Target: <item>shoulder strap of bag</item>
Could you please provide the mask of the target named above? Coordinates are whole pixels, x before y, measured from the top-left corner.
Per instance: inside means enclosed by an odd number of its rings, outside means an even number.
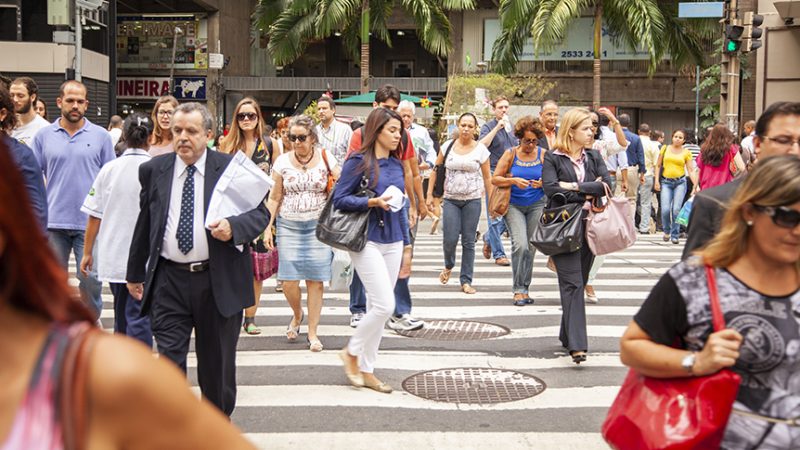
[[[321,153],[322,159],[326,167],[327,172],[331,175],[331,171],[326,154],[327,153],[325,149],[323,149],[325,148],[321,149]]]
[[[85,448],[88,439],[89,401],[87,393],[89,366],[89,361],[95,344],[100,335],[100,330],[89,323],[74,325],[70,331],[70,339],[64,357],[59,389],[59,404],[64,444],[64,450],[80,450]]]
[[[446,162],[448,156],[455,143],[455,139],[452,139],[449,144],[445,151],[444,158],[443,162]]]
[[[718,293],[714,267],[706,264],[705,269],[707,277],[707,281],[709,292],[713,326],[715,332],[722,330],[726,327],[724,316],[721,309]]]
[[[262,140],[265,144],[266,149],[267,148],[269,163],[272,164],[273,158],[273,148],[272,139],[268,136],[266,136],[262,138]]]

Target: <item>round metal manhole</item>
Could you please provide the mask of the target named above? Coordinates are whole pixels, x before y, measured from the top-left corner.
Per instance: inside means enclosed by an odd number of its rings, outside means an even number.
[[[405,331],[396,331],[401,335],[409,337],[435,340],[450,341],[489,339],[506,335],[510,333],[509,329],[499,325],[483,322],[456,320],[426,320],[423,328],[417,330]]]
[[[450,368],[423,372],[412,376],[404,380],[402,384],[404,390],[418,397],[441,402],[477,404],[487,404],[508,402],[521,400],[535,396],[543,392],[546,388],[544,381],[536,377],[523,373],[510,370],[479,368]]]

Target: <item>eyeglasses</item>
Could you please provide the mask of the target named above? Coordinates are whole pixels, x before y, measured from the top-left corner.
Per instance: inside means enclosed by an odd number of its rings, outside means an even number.
[[[796,143],[800,147],[800,138],[794,139],[789,136],[782,135],[774,137],[769,137],[767,136],[763,139],[770,140],[779,145],[789,147]]]
[[[800,225],[800,212],[785,206],[776,207],[768,206],[754,205],[755,209],[769,216],[775,225],[783,228],[792,229]]]
[[[236,116],[238,121],[242,121],[246,120],[251,121],[256,119],[258,114],[254,113],[238,113]]]
[[[307,140],[308,136],[309,135],[298,135],[288,134],[288,138],[290,142],[295,142],[300,141],[298,142],[303,143]]]
[[[174,113],[174,111],[172,110],[159,110],[157,113],[158,117],[159,116],[171,117]]]
[[[539,139],[533,138],[535,139],[523,139],[521,140],[522,144],[527,145],[533,145],[537,144],[538,140]]]

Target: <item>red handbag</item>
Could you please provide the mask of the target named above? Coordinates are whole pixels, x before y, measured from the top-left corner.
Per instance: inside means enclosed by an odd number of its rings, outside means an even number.
[[[256,252],[251,250],[251,255],[255,281],[261,281],[266,280],[278,272],[279,260],[277,246],[267,252],[263,253]]]
[[[663,379],[648,377],[630,370],[602,426],[602,436],[612,448],[623,450],[634,449],[640,450],[655,449],[710,449],[719,448],[736,398],[741,380],[740,376],[728,369],[723,369],[713,375],[698,377]],[[711,266],[706,266],[714,332],[722,330],[725,326],[717,292],[714,270]]]

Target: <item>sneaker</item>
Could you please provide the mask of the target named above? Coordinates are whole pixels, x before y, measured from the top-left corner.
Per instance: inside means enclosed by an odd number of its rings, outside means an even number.
[[[679,244],[679,239],[675,238],[673,238],[672,240],[671,238],[671,243],[674,244]]]
[[[350,323],[350,327],[355,328],[357,327],[360,322],[364,317],[365,313],[359,312],[358,312],[351,315]]]
[[[420,329],[424,327],[424,322],[421,320],[413,318],[408,314],[405,314],[399,317],[392,315],[387,322],[387,326],[391,329],[395,331],[410,331]]]

